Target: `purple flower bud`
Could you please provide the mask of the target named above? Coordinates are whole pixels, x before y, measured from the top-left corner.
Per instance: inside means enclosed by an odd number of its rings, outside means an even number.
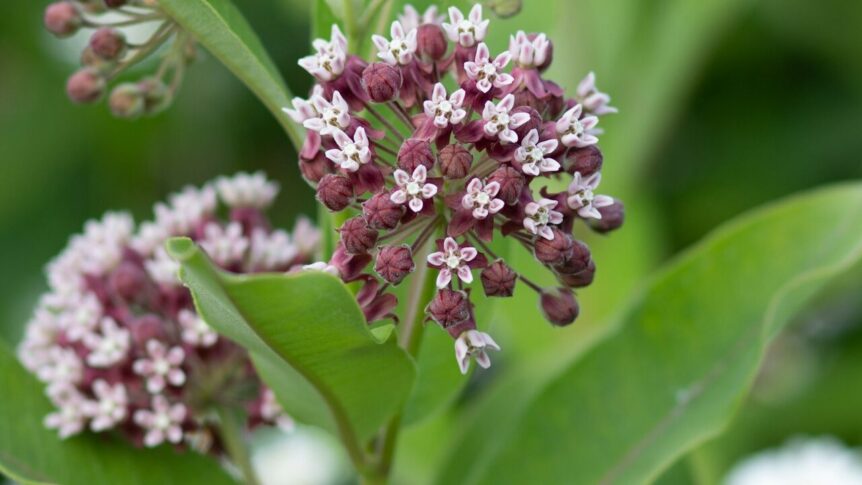
[[[370,228],[362,216],[358,216],[347,220],[340,229],[341,239],[346,251],[351,254],[363,254],[368,252],[376,243],[378,238],[378,234],[376,230]]]
[[[590,145],[582,148],[572,149],[567,152],[565,156],[565,168],[568,173],[573,174],[578,171],[582,177],[587,177],[601,170],[603,163],[603,157],[602,153],[598,147],[594,145]]]
[[[370,227],[374,229],[394,229],[398,224],[404,214],[405,206],[393,203],[389,194],[385,192],[374,195],[362,205],[364,218]]]
[[[549,240],[543,237],[537,237],[534,246],[534,254],[538,260],[546,264],[555,265],[561,264],[570,259],[573,253],[573,241],[571,237],[556,228],[552,228],[554,238]]]
[[[93,53],[105,60],[116,60],[122,56],[125,51],[126,45],[125,36],[118,30],[106,27],[102,27],[94,32],[89,41],[89,45]]]
[[[558,279],[562,285],[572,288],[579,288],[589,286],[593,281],[596,268],[594,263],[591,259],[587,267],[587,268],[580,272],[575,274],[558,274]]]
[[[530,131],[534,129],[541,132],[543,120],[541,114],[534,108],[530,106],[516,106],[511,112],[511,114],[522,113],[526,113],[530,116],[530,120],[515,129],[517,135],[519,140],[523,140]]]
[[[567,289],[559,288],[561,289],[547,290],[542,292],[540,299],[540,306],[547,320],[556,326],[565,326],[574,322],[579,313],[579,306],[572,292]]]
[[[572,240],[572,249],[571,256],[562,263],[554,266],[554,271],[559,274],[572,275],[577,274],[585,270],[589,265],[591,261],[591,254],[587,245],[580,241]]]
[[[124,261],[110,274],[109,279],[108,286],[111,292],[119,296],[126,301],[134,301],[142,295],[148,280],[145,270],[138,265],[130,261]]]
[[[68,80],[66,86],[67,95],[73,102],[80,103],[89,103],[98,100],[102,95],[106,85],[105,80],[95,69],[89,68],[83,68],[72,75]]]
[[[384,246],[380,247],[377,256],[374,269],[383,279],[393,285],[397,285],[409,274],[415,269],[415,264],[413,260],[411,250],[408,245],[402,245],[398,246]]]
[[[142,115],[145,107],[145,102],[143,94],[136,84],[129,83],[125,83],[117,86],[112,90],[108,101],[109,107],[115,117],[127,119],[133,119]]]
[[[76,8],[71,2],[65,1],[61,1],[49,5],[45,10],[43,19],[45,27],[49,32],[58,37],[66,37],[72,35],[77,32],[82,23],[82,19]]]
[[[382,103],[390,101],[398,97],[399,91],[402,85],[402,76],[400,70],[388,64],[381,62],[377,62],[366,67],[362,73],[362,85],[367,96],[373,101],[378,103]]]
[[[317,199],[322,203],[330,210],[336,212],[343,210],[349,205],[353,197],[353,188],[349,179],[343,176],[334,174],[327,174],[320,181],[317,188],[316,195]]]
[[[452,144],[444,147],[438,154],[442,173],[446,178],[453,179],[461,179],[467,175],[471,167],[473,159],[471,152],[460,145]]]
[[[507,265],[501,259],[494,262],[484,269],[481,274],[481,281],[486,295],[490,297],[512,297],[517,279],[517,274]]]
[[[468,297],[466,293],[462,291],[456,291],[446,288],[439,290],[426,308],[426,312],[430,315],[433,320],[446,329],[465,322],[470,318],[470,305]]]
[[[445,56],[448,46],[447,40],[441,27],[435,24],[427,23],[418,27],[417,34],[417,49],[420,55],[435,61],[441,59]]]
[[[407,172],[412,174],[415,169],[420,165],[422,165],[429,170],[433,167],[435,159],[429,142],[428,141],[415,138],[411,138],[404,141],[398,152],[397,159],[398,166]]]
[[[499,183],[500,187],[497,197],[503,200],[506,204],[511,205],[517,202],[525,184],[525,180],[522,174],[517,170],[510,166],[503,166],[494,171],[489,177],[487,183],[494,182]]]
[[[316,156],[311,160],[300,159],[299,164],[300,171],[305,179],[313,183],[318,183],[326,175],[332,173],[332,162],[328,159],[326,157],[323,152],[318,152]]]
[[[592,229],[600,233],[606,233],[617,229],[623,225],[624,219],[624,206],[622,202],[615,199],[613,204],[603,207],[598,208],[599,213],[602,215],[602,219],[589,219],[589,224]]]
[[[137,345],[144,346],[146,342],[152,339],[159,339],[164,337],[164,330],[165,324],[157,315],[151,314],[147,314],[133,320],[129,325],[132,338]]]

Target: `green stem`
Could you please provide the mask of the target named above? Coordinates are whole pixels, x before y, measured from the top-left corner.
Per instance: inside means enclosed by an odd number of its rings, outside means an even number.
[[[243,428],[241,415],[231,408],[227,407],[219,407],[217,410],[219,421],[218,431],[231,460],[241,472],[245,485],[259,485],[259,481],[253,467],[248,449],[242,435]]]
[[[359,47],[357,26],[354,11],[353,0],[342,0],[343,14],[343,19],[348,40],[348,46],[354,50],[357,54]]]

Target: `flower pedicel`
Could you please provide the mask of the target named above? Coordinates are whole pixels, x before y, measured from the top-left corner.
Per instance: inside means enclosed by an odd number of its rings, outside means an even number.
[[[597,90],[594,73],[589,73],[571,97],[543,74],[552,62],[553,45],[547,35],[520,31],[511,36],[508,51],[494,55],[484,41],[490,25],[477,4],[467,14],[451,7],[444,18],[434,6],[421,15],[409,5],[385,35],[372,37],[377,54],[367,61],[349,53],[347,39],[334,24],[329,39],[314,40],[314,54],[298,61],[317,81],[308,99],[297,98],[283,111],[308,130],[300,155],[300,170],[316,188],[318,200],[333,212],[348,211],[352,216],[340,228],[341,239],[331,260],[307,267],[336,273],[346,282],[358,281],[364,285],[357,298],[369,322],[390,317],[398,300],[387,289],[402,282],[419,263],[437,270],[437,292],[426,308],[427,315],[453,336],[458,367],[465,373],[472,358],[483,367],[491,365],[487,351],[500,349],[490,336],[477,330],[470,296],[476,270],[486,296],[512,297],[518,281],[536,293],[544,315],[553,325],[569,325],[580,312],[573,290],[591,284],[596,269],[588,248],[571,235],[577,219],[601,234],[618,228],[623,222],[622,202],[597,193],[603,157],[597,146],[599,116],[615,112],[608,95]],[[558,288],[542,288],[522,275],[495,254],[488,243],[504,236],[530,252],[559,280]],[[562,192],[549,191],[547,181],[565,179],[569,189]],[[426,242],[436,239],[437,251],[426,252]],[[415,261],[420,250],[425,261]]]
[[[142,223],[136,232],[130,215],[110,212],[100,220],[87,222],[83,233],[72,238],[67,247],[47,268],[50,290],[41,300],[18,351],[22,363],[46,384],[46,391],[57,410],[45,417],[45,424],[65,438],[88,429],[97,432],[115,430],[148,447],[165,443],[192,445],[202,451],[215,452],[213,426],[207,415],[217,400],[238,402],[247,409],[249,429],[261,423],[290,425],[290,418],[283,413],[272,392],[260,383],[244,349],[220,337],[195,313],[189,291],[179,283],[176,264],[161,248],[168,237],[187,236],[197,241],[217,264],[236,273],[285,272],[307,263],[320,235],[304,218],[298,222],[292,234],[271,228],[265,214],[279,188],[260,174],[239,174],[229,178],[221,178],[200,188],[188,187],[155,207],[155,221]],[[228,209],[228,220],[219,219],[219,201]]]

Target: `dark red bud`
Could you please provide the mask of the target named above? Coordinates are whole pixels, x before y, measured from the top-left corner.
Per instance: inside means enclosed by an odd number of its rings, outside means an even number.
[[[105,87],[105,79],[95,69],[89,68],[83,68],[72,75],[68,80],[66,86],[67,95],[73,102],[80,103],[89,103],[98,100],[103,94]]]
[[[548,321],[556,326],[565,326],[574,322],[579,313],[579,306],[572,292],[567,289],[562,288],[543,291],[540,298],[540,305],[543,313]]]
[[[542,237],[537,237],[534,246],[534,254],[538,260],[544,263],[554,265],[562,264],[570,259],[573,253],[573,241],[571,237],[556,228],[553,228],[554,237],[551,241]]]
[[[602,214],[602,219],[589,219],[589,224],[592,229],[600,233],[606,233],[619,228],[623,225],[624,219],[624,204],[616,199],[612,205],[599,208],[598,211]]]
[[[593,281],[596,269],[594,262],[591,260],[588,265],[587,268],[580,272],[575,274],[558,274],[558,279],[562,285],[572,288],[579,288],[589,286]]]
[[[104,27],[95,31],[90,39],[89,45],[95,55],[105,60],[116,60],[122,56],[125,51],[126,45],[125,36],[118,30],[106,27]]]
[[[401,245],[399,246],[384,246],[380,247],[376,260],[375,267],[375,271],[386,281],[393,285],[397,285],[409,274],[415,269],[415,264],[413,260],[411,250],[408,245]]]
[[[481,276],[481,281],[486,295],[490,297],[512,297],[517,279],[517,274],[507,265],[502,261],[498,260],[491,264],[482,271]]]
[[[329,210],[337,212],[346,208],[350,203],[353,197],[353,188],[349,179],[343,176],[334,174],[327,174],[320,181],[317,188],[316,195],[317,199],[326,206]]]
[[[49,5],[45,10],[43,19],[45,27],[49,32],[58,37],[67,37],[76,33],[82,23],[82,19],[77,9],[71,2],[65,1],[61,1]]]
[[[580,172],[582,176],[586,177],[600,170],[603,164],[603,156],[599,148],[594,145],[582,148],[569,150],[565,156],[565,168],[568,173],[573,174],[576,172]]]
[[[488,182],[492,182],[496,181],[501,185],[497,197],[502,199],[506,204],[510,205],[517,202],[525,184],[525,180],[522,174],[517,170],[509,166],[503,166],[494,171],[488,178]]]
[[[393,203],[390,198],[390,194],[383,192],[375,195],[362,204],[364,218],[370,227],[374,229],[394,229],[398,224],[404,213],[404,206]]]
[[[468,173],[472,165],[473,157],[470,151],[459,145],[452,144],[444,147],[438,154],[441,169],[444,176],[450,179],[459,179],[465,177]]]
[[[141,267],[134,263],[129,261],[124,261],[110,274],[108,286],[111,292],[114,293],[126,301],[136,301],[141,297],[147,282],[147,274]]]
[[[437,292],[425,310],[431,317],[435,321],[445,329],[466,322],[470,317],[470,305],[468,297],[466,293],[462,291],[456,291],[444,288]]]
[[[580,241],[572,240],[572,249],[571,256],[562,263],[558,265],[554,266],[554,270],[559,274],[573,275],[582,272],[588,267],[591,260],[591,254],[587,245]]]
[[[368,65],[362,73],[362,85],[367,96],[374,102],[382,103],[390,101],[398,97],[399,91],[402,85],[402,76],[400,70],[386,63],[378,62]]]
[[[440,26],[431,23],[427,23],[418,27],[417,34],[417,50],[421,56],[434,60],[440,60],[445,56],[448,46],[446,37]]]
[[[162,321],[157,315],[148,314],[137,318],[130,323],[129,328],[133,340],[137,345],[142,346],[149,340],[154,339],[159,339],[165,335],[164,326]]]
[[[530,120],[514,130],[521,141],[531,130],[535,129],[541,133],[543,120],[541,114],[534,108],[530,106],[516,106],[510,113],[526,113],[530,116]]]
[[[108,101],[109,107],[115,117],[127,119],[133,119],[142,115],[145,107],[145,102],[143,94],[136,84],[129,83],[125,83],[117,86],[112,90]]]
[[[324,176],[333,172],[332,163],[324,154],[323,152],[318,152],[316,156],[311,160],[300,159],[299,164],[300,171],[305,179],[317,184]]]
[[[430,143],[428,141],[415,138],[411,138],[404,141],[399,149],[397,157],[397,162],[399,167],[411,174],[420,164],[429,170],[433,167],[435,159]]]
[[[378,234],[376,230],[370,228],[362,216],[357,216],[346,221],[340,229],[341,239],[346,251],[351,254],[363,254],[368,252],[376,243],[378,238]]]

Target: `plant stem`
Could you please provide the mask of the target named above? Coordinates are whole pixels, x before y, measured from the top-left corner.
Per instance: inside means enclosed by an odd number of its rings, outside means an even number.
[[[259,485],[259,481],[252,465],[249,452],[242,435],[242,425],[239,413],[230,407],[220,406],[217,410],[219,421],[218,429],[220,436],[233,464],[239,469],[246,485]]]

